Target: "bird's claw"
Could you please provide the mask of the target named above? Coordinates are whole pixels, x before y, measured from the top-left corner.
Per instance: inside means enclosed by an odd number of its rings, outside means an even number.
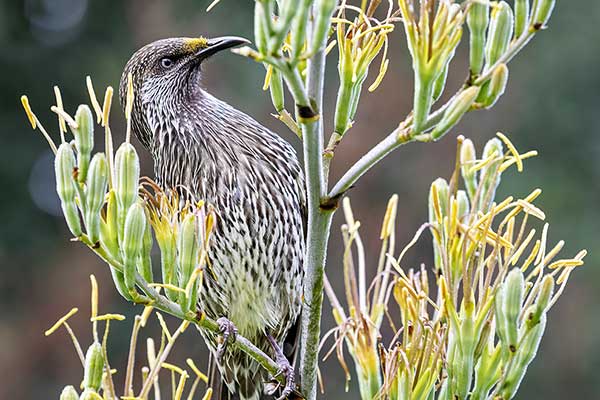
[[[234,324],[231,321],[224,317],[221,317],[216,321],[219,326],[220,334],[221,332],[222,341],[218,344],[217,349],[217,359],[221,360],[224,353],[226,349],[229,344],[234,342],[238,331]]]
[[[280,397],[277,398],[277,400],[284,400],[294,392],[295,388],[295,376],[294,369],[291,365],[286,357],[283,353],[282,349],[271,335],[267,335],[267,338],[270,344],[273,348],[275,352],[275,361],[279,368],[277,374],[273,377],[276,378],[282,375],[285,379],[285,383],[281,391]],[[280,383],[279,387],[283,386]]]

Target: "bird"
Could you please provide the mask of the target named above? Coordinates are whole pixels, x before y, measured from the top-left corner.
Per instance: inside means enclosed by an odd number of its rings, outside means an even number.
[[[206,343],[217,362],[223,385],[223,398],[250,400],[271,398],[266,383],[271,378],[259,364],[234,346],[222,346],[230,335],[241,334],[277,360],[288,383],[280,392],[281,398],[289,395],[293,388],[293,369],[282,354],[285,338],[292,336],[298,321],[302,303],[304,232],[306,221],[306,201],[303,171],[294,148],[286,141],[243,112],[210,94],[202,85],[203,65],[208,58],[224,50],[250,43],[245,38],[225,36],[208,39],[203,37],[182,37],[157,40],[138,49],[126,64],[120,81],[119,96],[124,110],[130,78],[135,94],[130,116],[131,130],[152,156],[156,181],[162,189],[183,187],[197,198],[211,204],[215,211],[216,221],[208,248],[208,263],[212,272],[205,275],[199,291],[198,309],[219,323],[223,337],[202,331]]]

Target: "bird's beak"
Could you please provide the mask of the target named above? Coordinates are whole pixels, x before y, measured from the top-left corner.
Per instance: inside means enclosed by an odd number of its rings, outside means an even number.
[[[209,57],[223,50],[246,44],[250,44],[251,42],[244,38],[232,36],[226,36],[210,39],[208,39],[207,43],[207,47],[202,48],[196,53],[196,57],[200,59],[204,59]]]

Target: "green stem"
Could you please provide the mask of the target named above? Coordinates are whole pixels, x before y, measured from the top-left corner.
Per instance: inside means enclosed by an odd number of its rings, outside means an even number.
[[[301,326],[300,371],[301,380],[300,385],[301,391],[307,400],[312,400],[316,398],[318,356],[324,285],[324,272],[328,240],[330,235],[331,222],[336,206],[336,202],[326,205],[321,203],[326,191],[322,155],[324,146],[323,141],[323,126],[320,114],[322,107],[323,88],[325,65],[325,39],[320,43],[313,43],[313,48],[318,49],[312,58],[308,60],[308,72],[306,86],[311,109],[314,116],[309,120],[299,118],[303,134],[303,149],[307,190],[308,224],[304,265],[305,274],[304,283],[304,297]]]

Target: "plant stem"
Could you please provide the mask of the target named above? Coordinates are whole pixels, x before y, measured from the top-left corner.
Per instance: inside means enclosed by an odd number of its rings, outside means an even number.
[[[303,148],[307,189],[308,223],[305,258],[304,263],[305,274],[304,283],[304,297],[301,326],[300,371],[301,376],[300,389],[307,400],[312,400],[316,399],[317,367],[324,284],[324,271],[328,241],[330,234],[331,221],[336,207],[335,203],[330,206],[326,206],[322,203],[326,190],[322,158],[323,150],[323,127],[320,115],[322,107],[323,86],[325,63],[325,40],[321,43],[313,43],[313,48],[318,49],[314,55],[308,60],[307,93],[314,116],[311,120],[299,119],[303,134]]]

